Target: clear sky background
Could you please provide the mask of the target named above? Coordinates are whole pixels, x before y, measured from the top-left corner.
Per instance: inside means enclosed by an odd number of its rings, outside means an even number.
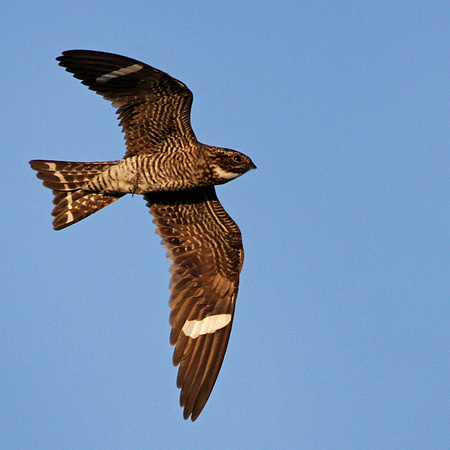
[[[450,449],[449,376],[449,183],[449,3],[442,1],[130,1],[3,1],[0,6],[2,187],[1,191],[0,448],[37,448],[153,448]],[[259,169],[217,189],[221,202],[242,230],[246,255],[233,330],[222,370],[207,406],[195,423],[183,420],[169,340],[169,265],[142,197],[130,195],[74,226],[56,233],[51,227],[52,196],[30,169],[27,161],[40,158],[83,161],[121,159],[126,148],[112,107],[60,68],[54,59],[64,50],[78,48],[100,50],[127,55],[163,70],[186,83],[195,95],[191,121],[200,142],[237,149],[251,156]]]

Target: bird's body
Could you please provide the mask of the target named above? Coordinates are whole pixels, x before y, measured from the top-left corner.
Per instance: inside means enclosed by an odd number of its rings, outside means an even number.
[[[136,60],[113,54],[81,50],[66,51],[58,59],[63,67],[90,88],[109,100],[116,107],[127,142],[127,151],[123,159],[116,161],[94,162],[77,162],[37,160],[29,162],[45,186],[54,191],[54,228],[59,230],[75,223],[117,200],[128,193],[144,195],[171,262],[171,344],[176,345],[173,362],[180,365],[177,383],[182,390],[180,400],[186,418],[196,419],[207,401],[219,372],[229,338],[243,257],[242,239],[239,229],[220,204],[215,193],[214,186],[228,182],[255,167],[250,158],[238,151],[205,145],[197,141],[190,125],[190,113],[192,94],[184,84],[164,73]]]

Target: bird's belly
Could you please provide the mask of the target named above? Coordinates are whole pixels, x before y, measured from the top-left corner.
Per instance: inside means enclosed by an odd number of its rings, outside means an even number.
[[[142,157],[139,156],[122,160],[116,165],[110,167],[102,173],[97,175],[82,187],[85,190],[99,192],[105,194],[129,193],[136,194],[143,194],[151,192],[179,190],[193,188],[195,183],[190,183],[181,175],[170,170],[163,166],[152,168],[147,164],[143,164]]]

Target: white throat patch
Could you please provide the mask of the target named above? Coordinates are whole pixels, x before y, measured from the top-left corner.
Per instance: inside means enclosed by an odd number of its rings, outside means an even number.
[[[212,168],[214,172],[217,177],[226,180],[230,180],[234,179],[238,177],[243,174],[239,173],[229,172],[217,166],[216,166]]]

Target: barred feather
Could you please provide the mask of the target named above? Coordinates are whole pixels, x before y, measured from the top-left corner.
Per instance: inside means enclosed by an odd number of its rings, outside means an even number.
[[[171,262],[170,343],[175,346],[173,361],[179,368],[176,385],[181,389],[180,398],[184,418],[197,419],[209,398],[223,361],[231,331],[243,257],[241,234],[238,227],[221,205],[215,193],[214,185],[223,184],[256,167],[248,156],[234,150],[204,145],[197,141],[190,123],[190,113],[193,95],[186,85],[161,71],[134,59],[108,53],[82,50],[65,51],[58,59],[59,64],[85,85],[105,98],[116,108],[126,140],[127,151],[123,160],[93,163],[83,163],[35,160],[30,163],[45,186],[53,190],[55,207],[53,211],[55,229],[61,229],[84,218],[111,203],[127,193],[144,194]]]
[[[53,202],[55,206],[52,212],[54,217],[53,226],[56,231],[67,227],[87,217],[97,211],[112,203],[123,196],[123,194],[113,195],[85,191],[81,188],[94,177],[111,166],[117,164],[117,161],[90,163],[76,162],[54,161],[34,160],[30,162],[31,168],[37,171],[37,177],[43,181],[43,185],[48,188],[53,190],[54,197]]]

